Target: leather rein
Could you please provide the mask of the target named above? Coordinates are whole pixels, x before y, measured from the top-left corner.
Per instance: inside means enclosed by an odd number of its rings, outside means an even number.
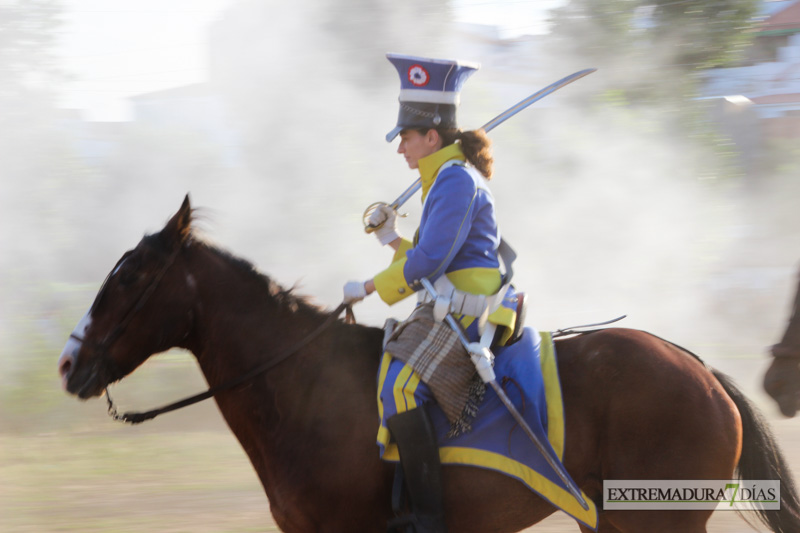
[[[334,311],[329,314],[324,322],[308,335],[281,352],[275,357],[246,373],[214,387],[204,392],[180,400],[160,408],[142,412],[128,412],[120,414],[114,404],[106,387],[105,391],[108,407],[108,414],[115,420],[133,424],[138,424],[152,419],[161,414],[173,411],[194,404],[212,397],[218,393],[231,389],[261,374],[269,371],[307,345],[337,320],[342,311],[347,310],[347,323],[355,323],[350,304],[341,303]]]
[[[142,412],[131,412],[119,413],[112,399],[106,385],[105,392],[108,408],[108,414],[115,420],[132,424],[138,424],[152,419],[161,414],[173,411],[194,404],[212,397],[220,392],[231,389],[275,367],[311,342],[336,321],[343,311],[347,310],[346,319],[347,323],[356,323],[350,304],[341,303],[320,325],[307,336],[290,346],[268,361],[246,373],[214,387],[204,392],[180,400],[160,408]],[[100,342],[95,347],[105,350],[120,337],[137,312],[142,309],[154,292],[168,270],[172,266],[183,245],[170,254],[166,262],[117,326]],[[99,301],[108,280],[108,278],[99,291],[95,304]],[[86,341],[73,333],[72,337],[81,342]],[[124,256],[118,264],[124,262]]]

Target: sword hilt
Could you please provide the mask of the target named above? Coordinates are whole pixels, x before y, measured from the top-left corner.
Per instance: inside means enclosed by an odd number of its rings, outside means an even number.
[[[365,232],[369,234],[372,233],[378,229],[383,226],[384,222],[377,225],[373,225],[368,222],[372,214],[376,209],[382,205],[388,205],[384,202],[379,201],[371,204],[366,208],[362,216],[362,223],[363,223]]]
[[[362,220],[365,232],[369,234],[382,227],[385,223],[385,221],[375,225],[369,223],[369,220],[373,212],[379,207],[383,205],[389,205],[395,212],[399,207],[396,203],[388,204],[379,201],[369,205],[365,210],[362,216]],[[404,218],[409,215],[406,213],[399,213],[397,216]]]

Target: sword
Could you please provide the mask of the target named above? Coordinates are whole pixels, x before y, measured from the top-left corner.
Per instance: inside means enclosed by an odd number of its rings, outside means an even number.
[[[569,84],[597,70],[594,68],[589,68],[577,72],[559,80],[548,86],[534,93],[503,112],[488,122],[481,128],[487,133],[493,129],[532,104],[564,86]],[[396,211],[412,197],[421,187],[421,178],[419,178],[409,187],[393,202],[389,206]],[[372,226],[368,221],[369,217],[376,208],[381,205],[385,205],[385,202],[376,202],[367,207],[362,217],[366,233],[371,233],[382,226],[382,224]]]
[[[480,355],[470,348],[471,343],[461,325],[450,311],[445,316],[445,321],[458,336],[460,341],[469,354],[481,378],[486,384],[490,385],[514,419],[533,443],[549,465],[555,472],[584,510],[589,510],[589,506],[583,497],[580,490],[574,483],[558,458],[552,456],[549,449],[544,445],[533,431],[497,382],[492,364],[494,357],[490,349],[482,346]],[[438,294],[430,281],[426,278],[422,278],[420,282],[433,300],[437,300]]]

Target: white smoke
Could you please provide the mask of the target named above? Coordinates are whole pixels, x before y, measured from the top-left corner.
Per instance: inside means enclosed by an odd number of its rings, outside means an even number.
[[[256,264],[266,274],[331,308],[340,302],[344,281],[371,277],[388,263],[391,254],[361,229],[361,213],[373,200],[391,201],[417,177],[382,139],[396,119],[397,74],[384,57],[386,51],[476,60],[484,67],[465,84],[460,112],[462,126],[478,126],[527,95],[576,70],[593,66],[600,70],[534,105],[492,132],[496,163],[494,190],[502,231],[518,252],[517,285],[531,296],[530,325],[550,330],[629,314],[623,325],[645,329],[690,347],[715,361],[727,355],[761,356],[780,332],[790,299],[800,240],[798,217],[790,199],[797,193],[785,176],[724,176],[719,149],[681,128],[675,101],[637,108],[615,98],[628,86],[657,81],[658,57],[605,57],[589,65],[583,56],[559,54],[560,45],[545,36],[536,41],[499,42],[453,22],[453,8],[429,2],[360,1],[341,5],[305,0],[288,4],[244,0],[231,5],[208,30],[209,89],[225,105],[224,129],[234,132],[238,164],[229,164],[230,147],[181,122],[131,124],[112,134],[109,154],[98,164],[44,151],[37,141],[27,146],[31,156],[56,161],[55,172],[2,176],[4,242],[12,242],[13,258],[3,257],[3,337],[9,338],[20,305],[29,318],[51,305],[64,334],[90,303],[94,291],[118,257],[146,232],[158,231],[189,191],[195,206],[204,208],[203,227],[213,241]],[[386,316],[406,316],[411,302],[388,309],[374,296],[355,308],[359,319],[378,326]],[[418,199],[410,201],[401,231],[412,236],[419,216]],[[26,308],[30,292],[39,292],[46,303]],[[30,269],[24,290],[13,282],[21,269]],[[74,124],[60,129],[65,139],[75,140]]]

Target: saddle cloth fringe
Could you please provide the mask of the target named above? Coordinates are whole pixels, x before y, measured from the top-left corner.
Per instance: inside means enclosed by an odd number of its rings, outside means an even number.
[[[433,303],[417,306],[406,320],[398,324],[386,343],[385,351],[410,366],[430,388],[432,393],[451,425],[449,436],[455,436],[471,430],[471,424],[484,397],[486,388],[480,379],[466,350],[462,345],[457,335],[447,324],[435,320],[433,314]]]

